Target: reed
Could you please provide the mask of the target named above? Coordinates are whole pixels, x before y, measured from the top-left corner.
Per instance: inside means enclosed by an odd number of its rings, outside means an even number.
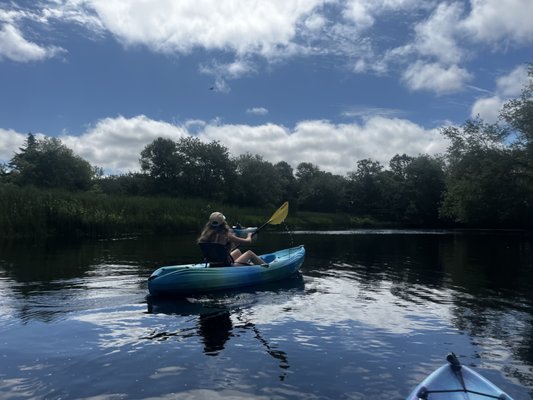
[[[22,188],[5,185],[0,187],[0,237],[32,237],[61,236],[90,237],[169,233],[174,233],[198,229],[198,222],[205,218],[206,203],[200,200],[186,199],[110,196],[94,193],[74,193],[62,191],[45,191],[32,188]]]
[[[6,238],[57,237],[116,237],[134,235],[176,234],[186,232],[198,232],[212,211],[222,211],[226,216],[230,224],[239,222],[244,226],[261,226],[276,208],[266,209],[244,208],[197,198],[143,197],[112,196],[99,193],[83,192],[78,193],[56,190],[42,190],[30,187],[22,187],[0,184],[0,237]],[[292,212],[286,221],[291,229],[337,229],[358,226],[357,222],[342,214],[296,213]]]

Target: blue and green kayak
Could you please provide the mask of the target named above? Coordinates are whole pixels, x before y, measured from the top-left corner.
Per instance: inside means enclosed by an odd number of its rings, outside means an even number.
[[[211,268],[205,263],[192,264],[160,267],[152,273],[148,280],[148,288],[151,295],[177,295],[209,292],[232,289],[262,284],[287,278],[297,272],[304,261],[305,251],[304,245],[281,250],[272,253],[259,255],[269,266],[249,265]]]

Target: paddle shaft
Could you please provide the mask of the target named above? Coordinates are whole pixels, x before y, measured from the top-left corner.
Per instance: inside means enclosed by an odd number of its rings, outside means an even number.
[[[263,228],[267,225],[270,224],[279,224],[284,221],[288,213],[288,202],[285,202],[276,211],[267,222],[266,222],[254,231],[251,236],[253,237],[255,235]],[[231,251],[238,249],[240,246],[240,244],[236,245]]]

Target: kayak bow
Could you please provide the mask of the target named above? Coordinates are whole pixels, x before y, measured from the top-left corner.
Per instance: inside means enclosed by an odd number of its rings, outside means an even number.
[[[450,353],[447,357],[448,363],[435,370],[420,383],[407,398],[407,400],[487,400],[491,399],[508,400],[513,400],[510,396],[485,378],[468,367],[461,365],[454,353]]]

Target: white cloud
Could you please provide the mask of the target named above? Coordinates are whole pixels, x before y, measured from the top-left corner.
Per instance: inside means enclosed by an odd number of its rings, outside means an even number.
[[[129,119],[122,116],[103,119],[80,136],[65,135],[60,137],[63,143],[77,154],[92,164],[103,168],[111,173],[125,172],[139,170],[139,160],[140,154],[144,147],[158,137],[163,137],[176,140],[189,134],[184,128],[161,121],[156,121],[141,115]]]
[[[411,90],[424,90],[431,91],[437,94],[445,94],[455,92],[462,89],[466,81],[470,80],[472,76],[468,71],[455,65],[447,67],[437,63],[431,63],[427,64],[421,61],[418,61],[408,67],[403,76],[403,80]]]
[[[487,97],[476,100],[472,108],[471,113],[471,117],[475,117],[479,116],[481,118],[486,122],[491,123],[495,123],[498,119],[500,111],[504,102],[500,97],[501,96],[495,96]]]
[[[295,25],[323,1],[317,0],[302,0],[294,1],[276,0],[257,2],[230,0],[226,1],[212,0],[161,0],[149,2],[133,2],[118,0],[85,0],[86,6],[95,12],[104,26],[123,43],[127,45],[141,44],[147,46],[153,50],[168,53],[187,53],[197,47],[208,49],[229,50],[241,55],[248,53],[258,53],[266,57],[278,51],[277,46],[288,46],[295,35]]]
[[[0,163],[6,163],[11,160],[14,155],[23,144],[27,136],[27,135],[19,133],[13,130],[8,130],[0,128]]]
[[[254,107],[246,110],[246,113],[250,114],[263,116],[268,114],[268,109],[267,109],[263,107]]]
[[[32,12],[15,6],[0,8],[0,19],[4,24],[0,31],[0,58],[27,61],[52,57],[65,50],[55,46],[44,47],[25,38],[23,21],[28,20],[48,25],[53,32],[52,22],[73,23],[101,36],[108,33],[126,46],[144,46],[153,51],[168,54],[187,54],[196,49],[212,50],[235,57],[234,62],[222,63],[213,58],[211,62],[200,67],[200,72],[214,76],[213,89],[220,92],[230,92],[228,81],[260,72],[257,54],[270,62],[298,55],[328,55],[356,73],[376,73],[381,75],[404,68],[403,81],[412,90],[429,90],[439,94],[458,92],[471,77],[465,62],[475,57],[479,41],[505,49],[509,44],[524,44],[533,41],[533,25],[529,20],[533,12],[533,2],[529,0],[456,0],[451,2],[408,0],[276,0],[257,2],[242,0],[156,0],[150,1],[96,0],[47,0],[38,4]],[[403,21],[394,28],[409,30],[413,35],[412,40],[402,43],[403,33],[397,36],[378,34],[372,29],[392,19]],[[437,71],[437,78],[434,83],[427,75]]]
[[[377,18],[381,17],[384,13],[391,12],[397,12],[403,10],[407,10],[412,11],[420,9],[424,9],[432,6],[432,1],[427,0],[423,2],[416,0],[347,0],[344,5],[343,14],[344,18],[353,21],[360,30],[369,28],[375,23]]]
[[[0,26],[0,60],[7,59],[18,62],[26,62],[42,60],[53,57],[64,50],[55,46],[43,47],[25,39],[19,29],[11,24],[7,23]]]
[[[244,59],[240,59],[230,63],[220,63],[213,61],[209,64],[204,64],[200,65],[200,72],[204,74],[213,76],[215,79],[212,89],[218,92],[226,93],[230,91],[230,89],[227,80],[237,79],[255,72],[254,66],[252,62]]]
[[[225,145],[234,157],[245,153],[259,154],[271,162],[287,161],[295,168],[300,162],[310,162],[319,166],[322,170],[342,175],[355,170],[357,161],[366,158],[371,158],[387,166],[390,160],[395,154],[404,153],[415,156],[422,153],[433,154],[444,152],[447,146],[445,140],[436,129],[426,130],[414,123],[403,119],[379,117],[368,118],[363,124],[335,124],[328,121],[304,121],[296,125],[292,130],[276,124],[266,124],[257,126],[243,125],[223,125],[216,122],[190,121],[181,126],[153,120],[141,115],[131,118],[120,117],[103,119],[79,136],[65,135],[60,137],[63,143],[92,164],[103,168],[107,173],[117,173],[139,170],[139,156],[145,146],[160,136],[175,140],[192,134],[206,142],[216,140]],[[0,155],[6,160],[10,159],[26,137],[13,131],[0,130],[0,134],[2,146]],[[194,128],[194,132],[189,132],[187,128]]]
[[[520,65],[508,74],[500,77],[496,81],[496,93],[492,96],[485,97],[477,99],[474,103],[471,110],[471,116],[474,117],[479,116],[486,122],[493,123],[497,121],[503,105],[508,99],[519,96],[528,79],[527,67],[524,65]]]
[[[526,65],[520,65],[517,67],[507,75],[498,78],[496,84],[498,93],[503,96],[510,97],[518,96],[521,92],[527,82],[528,78],[528,71]]]
[[[533,41],[533,25],[530,18],[533,14],[533,2],[530,0],[470,0],[471,6],[471,11],[468,17],[464,20],[463,25],[475,39],[491,44],[498,41],[521,43],[525,43]]]
[[[404,113],[398,109],[392,109],[373,107],[351,106],[342,111],[341,115],[346,118],[361,118],[367,120],[371,118],[376,116],[387,117],[396,117]]]
[[[371,14],[371,5],[366,2],[362,1],[349,1],[343,13],[344,17],[354,22],[357,28],[362,30],[370,27],[375,23],[375,18]]]
[[[206,140],[218,140],[229,148],[231,153],[235,155],[246,153],[260,154],[266,159],[272,162],[286,161],[295,167],[301,162],[310,162],[329,172],[340,174],[355,170],[357,161],[366,158],[371,158],[386,165],[396,153],[405,153],[415,156],[422,153],[434,154],[444,152],[447,146],[444,138],[435,130],[427,130],[407,120],[379,117],[367,119],[363,124],[334,124],[328,121],[303,121],[292,130],[273,124],[268,124],[259,126],[235,125],[208,126],[200,136]]]
[[[460,62],[464,58],[463,51],[458,45],[455,38],[457,34],[457,27],[463,11],[462,6],[458,3],[441,3],[427,20],[422,22],[415,27],[416,37],[414,47],[419,55],[435,57],[440,63],[444,63],[448,65]]]
[[[305,27],[311,31],[319,31],[326,26],[327,22],[326,17],[325,19],[322,15],[316,14],[311,14],[304,22]]]
[[[385,50],[383,62],[409,63],[403,77],[408,87],[413,90],[430,90],[438,94],[451,93],[461,90],[463,86],[472,76],[463,65],[476,56],[476,52],[484,50],[479,46],[487,44],[497,50],[506,51],[509,46],[526,44],[533,42],[533,25],[530,21],[530,17],[533,13],[533,2],[529,0],[472,0],[468,1],[440,2],[426,20],[415,23],[413,41],[393,49]],[[476,106],[478,110],[490,114],[488,108],[497,104],[496,98],[490,101],[484,100]],[[469,6],[468,14],[464,10]],[[434,73],[435,79],[431,77]]]

